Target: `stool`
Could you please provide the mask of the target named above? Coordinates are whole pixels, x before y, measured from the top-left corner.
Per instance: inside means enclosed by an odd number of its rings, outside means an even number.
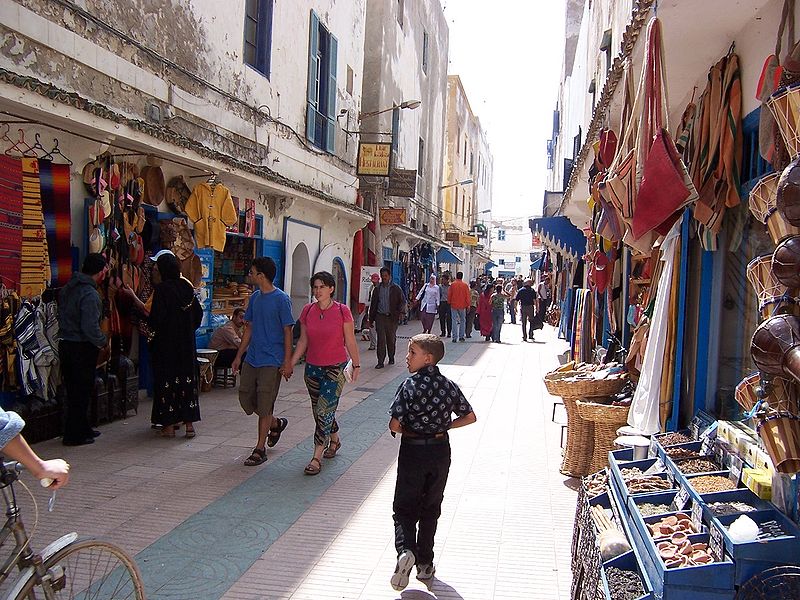
[[[229,386],[236,387],[236,376],[230,366],[216,366],[214,370],[214,376],[213,385],[219,387],[227,388]]]

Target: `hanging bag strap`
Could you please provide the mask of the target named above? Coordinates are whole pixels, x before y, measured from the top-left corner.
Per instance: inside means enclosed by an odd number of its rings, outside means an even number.
[[[788,24],[788,31],[787,46],[790,53],[795,43],[795,23],[794,18],[795,0],[784,0],[783,8],[776,41],[775,52],[775,56],[780,59],[780,55],[782,47],[782,40]]]

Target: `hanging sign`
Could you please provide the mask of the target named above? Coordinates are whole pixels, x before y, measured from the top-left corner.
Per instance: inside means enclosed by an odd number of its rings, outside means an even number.
[[[445,232],[445,241],[455,242],[459,242],[460,240],[460,234],[456,231],[454,232]]]
[[[466,235],[460,233],[458,241],[463,245],[468,245],[475,246],[478,242],[477,236]]]
[[[390,169],[391,143],[372,143],[360,142],[358,148],[357,171],[357,175],[362,176],[380,176],[385,177],[389,176]]]
[[[390,196],[409,198],[414,198],[416,195],[417,171],[404,169],[393,169],[389,175],[389,185],[386,194]]]
[[[402,208],[380,208],[379,211],[380,225],[405,225],[407,221],[406,209]]]

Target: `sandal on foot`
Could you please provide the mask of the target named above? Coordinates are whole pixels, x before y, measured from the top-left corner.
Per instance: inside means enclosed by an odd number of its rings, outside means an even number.
[[[244,462],[244,466],[256,466],[261,464],[267,461],[266,449],[254,448],[251,454]]]
[[[173,438],[175,437],[175,430],[173,426],[164,426],[160,431],[160,436],[164,437]]]
[[[320,460],[315,457],[314,456],[305,468],[303,472],[307,475],[316,475],[320,473],[321,469],[321,464]]]
[[[338,451],[341,447],[341,442],[339,439],[335,442],[331,440],[327,448],[323,453],[323,457],[327,459],[331,459],[335,457]]]
[[[271,428],[267,437],[267,443],[266,441],[268,447],[274,447],[278,442],[280,438],[282,433],[286,428],[288,424],[288,419],[284,418],[277,418],[278,423],[277,427],[273,429]]]
[[[193,427],[194,426],[189,425],[186,429],[185,438],[190,439],[194,438],[197,434]]]

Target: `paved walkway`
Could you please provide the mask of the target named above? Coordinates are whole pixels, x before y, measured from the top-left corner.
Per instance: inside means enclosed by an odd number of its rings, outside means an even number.
[[[570,598],[569,556],[575,497],[570,481],[558,473],[560,426],[551,422],[552,401],[541,383],[541,376],[557,364],[557,355],[567,347],[549,327],[539,334],[540,343],[523,344],[518,326],[505,325],[502,344],[489,344],[475,339],[463,344],[450,344],[442,366],[444,373],[459,383],[478,414],[478,423],[452,432],[453,462],[436,540],[437,576],[429,588],[413,578],[405,592],[395,593],[387,583],[395,563],[391,515],[398,442],[387,433],[387,411],[397,385],[407,374],[402,356],[395,367],[375,371],[372,353],[362,358],[362,377],[356,386],[347,386],[338,414],[344,446],[335,459],[324,461],[321,475],[307,478],[301,472],[311,455],[313,424],[300,372],[283,386],[276,411],[291,422],[264,466],[247,468],[241,465],[254,443],[255,419],[242,414],[234,389],[216,389],[201,396],[202,419],[195,440],[159,438],[149,427],[150,403],[143,403],[137,416],[102,427],[103,435],[91,446],[64,449],[56,440],[35,446],[42,456],[65,456],[73,466],[72,484],[58,494],[54,513],[46,513],[47,491],[31,484],[40,512],[34,542],[36,548],[71,530],[116,542],[135,557],[145,577],[148,599],[311,599],[559,599]],[[35,522],[32,503],[19,492],[24,518],[29,527]],[[419,330],[418,322],[399,330],[406,337]]]

